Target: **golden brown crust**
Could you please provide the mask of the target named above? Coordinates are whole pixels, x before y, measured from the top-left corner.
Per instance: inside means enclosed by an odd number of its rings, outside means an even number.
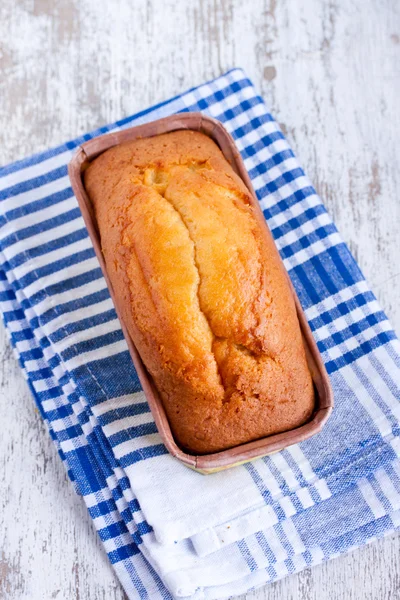
[[[210,453],[299,426],[309,418],[314,408],[314,393],[292,295],[275,244],[263,231],[254,215],[249,192],[212,140],[201,133],[185,130],[133,141],[112,148],[95,159],[85,173],[85,187],[95,209],[106,266],[129,332],[160,393],[175,438],[182,447],[197,453]]]

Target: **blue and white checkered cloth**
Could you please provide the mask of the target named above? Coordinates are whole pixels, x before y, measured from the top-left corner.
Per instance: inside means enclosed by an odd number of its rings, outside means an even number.
[[[400,524],[400,346],[388,321],[279,128],[243,71],[236,69],[174,99],[50,150],[0,169],[0,303],[6,328],[39,408],[77,492],[82,495],[102,541],[129,598],[168,598],[215,599],[241,593],[327,559],[394,531]],[[95,136],[179,112],[200,110],[224,123],[235,139],[247,167],[262,208],[301,301],[332,380],[336,407],[322,434],[272,456],[207,477],[191,471],[167,454],[155,427],[128,352],[110,297],[68,180],[67,165],[77,145]]]

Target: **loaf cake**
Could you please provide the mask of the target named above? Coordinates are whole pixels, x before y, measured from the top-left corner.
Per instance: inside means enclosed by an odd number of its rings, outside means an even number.
[[[84,172],[84,186],[94,209],[106,266],[121,316],[160,395],[176,442],[182,448],[192,453],[203,454],[221,451],[246,442],[295,428],[309,420],[314,408],[314,391],[294,302],[285,271],[272,238],[256,215],[249,191],[227,161],[218,147],[208,136],[196,131],[180,130],[115,146],[95,158]]]

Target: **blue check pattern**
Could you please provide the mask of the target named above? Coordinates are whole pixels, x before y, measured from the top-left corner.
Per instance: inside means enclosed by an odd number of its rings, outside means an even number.
[[[236,68],[222,76],[152,108],[37,155],[0,168],[0,307],[9,337],[34,398],[77,493],[82,495],[110,560],[130,598],[222,598],[238,594],[333,557],[392,532],[400,525],[400,350],[398,340],[359,269],[277,125],[244,72]],[[180,112],[200,110],[221,121],[232,134],[244,160],[266,218],[309,321],[332,382],[337,408],[321,435],[280,453],[205,479],[174,463],[160,440],[131,360],[105,283],[67,177],[67,165],[75,149],[83,142],[105,133]],[[232,481],[237,488],[237,507],[232,500]],[[188,490],[183,502],[179,503],[180,490]]]

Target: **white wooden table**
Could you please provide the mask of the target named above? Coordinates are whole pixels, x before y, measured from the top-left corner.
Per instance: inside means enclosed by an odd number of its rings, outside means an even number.
[[[0,0],[0,165],[10,162],[127,115],[216,76],[233,66],[243,66],[275,114],[396,329],[400,332],[400,199],[399,143],[400,133],[400,3],[396,0],[158,0]],[[120,600],[125,596],[102,549],[80,497],[75,496],[1,329],[0,358],[1,431],[0,436],[0,597],[9,600]],[[246,599],[291,600],[379,600],[400,598],[400,536],[393,535],[382,541],[248,595]]]

